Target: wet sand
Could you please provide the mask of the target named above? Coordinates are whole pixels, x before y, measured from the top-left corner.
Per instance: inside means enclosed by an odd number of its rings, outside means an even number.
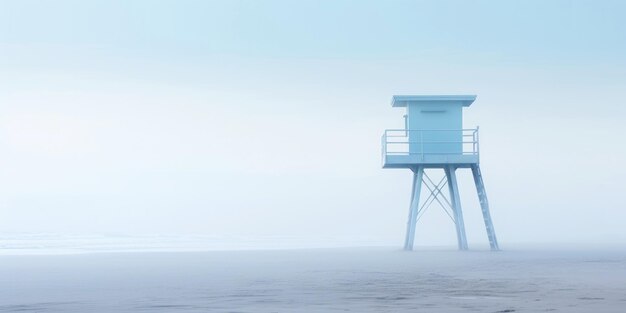
[[[406,252],[393,248],[328,249],[252,251],[102,253],[54,255],[0,256],[0,312],[339,312],[626,312],[626,251],[504,251],[493,253],[486,251],[422,251]]]

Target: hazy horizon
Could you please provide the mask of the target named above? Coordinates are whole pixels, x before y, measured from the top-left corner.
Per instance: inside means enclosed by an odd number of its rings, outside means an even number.
[[[480,126],[481,163],[495,227],[502,248],[514,243],[626,244],[624,183],[626,151],[622,137],[626,111],[623,98],[626,75],[625,3],[617,1],[562,1],[495,2],[491,1],[297,1],[133,1],[0,1],[0,235],[37,233],[94,235],[103,234],[281,238],[296,238],[304,242],[370,242],[402,245],[410,197],[411,175],[409,170],[383,170],[380,166],[380,137],[385,128],[403,128],[402,110],[389,106],[394,94],[477,94],[477,101],[464,111],[464,126]],[[460,189],[470,248],[488,244],[470,172],[460,170]],[[454,224],[434,205],[417,226],[416,245],[455,245]]]

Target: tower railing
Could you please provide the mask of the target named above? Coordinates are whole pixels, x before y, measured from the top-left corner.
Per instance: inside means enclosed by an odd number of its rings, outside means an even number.
[[[417,155],[423,157],[429,155],[466,155],[479,156],[479,145],[478,126],[474,129],[391,129],[385,130],[382,139],[382,155],[383,161],[389,156],[396,156],[401,155],[410,156]]]

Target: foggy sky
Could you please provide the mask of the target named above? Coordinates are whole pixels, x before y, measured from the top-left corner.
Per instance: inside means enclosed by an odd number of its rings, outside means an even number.
[[[495,225],[501,244],[524,242],[626,242],[624,139],[626,68],[625,5],[616,1],[531,1],[522,3],[486,1],[294,1],[0,1],[0,232],[201,234],[215,236],[264,236],[360,238],[400,245],[404,234],[410,196],[411,173],[407,170],[381,170],[380,137],[385,128],[403,128],[403,111],[389,105],[393,94],[477,94],[477,101],[463,113],[465,127],[481,126],[481,164]],[[454,227],[442,210],[433,205],[418,225],[416,245],[455,244]],[[487,244],[478,203],[469,172],[459,170],[460,188],[469,242]]]

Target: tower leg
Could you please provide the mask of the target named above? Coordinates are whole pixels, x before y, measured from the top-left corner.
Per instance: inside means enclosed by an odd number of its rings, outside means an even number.
[[[459,250],[467,250],[468,248],[461,205],[458,188],[457,180],[455,172],[456,168],[453,166],[449,166],[444,169],[447,177],[453,212],[456,226],[458,246]]]
[[[489,206],[484,184],[479,166],[476,164],[471,167],[472,172],[477,191],[486,229],[490,245],[492,251],[496,251],[500,249],[499,248],[495,232],[490,214]]]
[[[413,176],[412,193],[409,213],[407,225],[407,229],[404,247],[404,250],[412,250],[413,248],[415,234],[415,230],[419,206],[421,186],[423,177],[423,173],[424,169],[423,166],[419,166],[413,170]]]

